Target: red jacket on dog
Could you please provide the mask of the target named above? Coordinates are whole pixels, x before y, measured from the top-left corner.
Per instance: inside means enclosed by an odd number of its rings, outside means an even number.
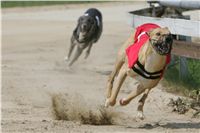
[[[152,29],[159,28],[161,27],[157,25],[152,23],[147,23],[145,24],[144,24],[136,28],[136,30],[134,38],[134,44],[133,44],[126,49],[126,53],[128,58],[128,67],[131,68],[133,67],[138,59],[138,55],[139,51],[143,44],[145,44],[145,42],[149,40],[149,36],[145,33],[151,30]],[[166,62],[166,66],[170,61],[170,55],[167,55]]]

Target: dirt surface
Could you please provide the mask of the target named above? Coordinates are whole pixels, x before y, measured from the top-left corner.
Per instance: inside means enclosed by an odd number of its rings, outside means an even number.
[[[22,8],[6,9],[2,11],[2,120],[1,124],[3,133],[8,132],[13,133],[17,132],[21,133],[25,132],[30,133],[36,132],[69,133],[124,132],[180,132],[189,132],[200,133],[200,120],[193,118],[190,111],[185,115],[181,115],[171,112],[171,110],[167,105],[170,98],[177,98],[178,96],[164,92],[160,84],[152,91],[147,99],[144,109],[145,119],[142,121],[135,118],[138,98],[134,99],[128,106],[120,107],[118,103],[115,107],[104,110],[111,115],[108,119],[112,119],[112,125],[99,125],[81,124],[77,117],[71,117],[70,121],[64,120],[57,120],[53,111],[59,108],[60,113],[67,108],[72,109],[71,114],[74,115],[78,110],[78,114],[84,112],[81,110],[90,110],[97,111],[100,106],[104,104],[105,96],[105,91],[106,81],[108,77],[108,73],[112,70],[118,48],[119,48],[129,35],[132,29],[128,23],[128,17],[127,12],[133,10],[146,7],[145,3],[134,2],[130,3],[102,3],[79,5],[71,5],[44,7]],[[77,19],[88,7],[97,7],[102,11],[103,15],[104,29],[103,34],[98,43],[93,46],[91,54],[87,60],[80,58],[74,65],[72,70],[68,70],[63,58],[66,56],[72,32],[76,24]],[[128,94],[134,87],[133,79],[128,78],[121,89],[118,99]],[[53,106],[51,99],[57,97],[56,101],[60,106]],[[96,117],[94,113],[92,117]]]

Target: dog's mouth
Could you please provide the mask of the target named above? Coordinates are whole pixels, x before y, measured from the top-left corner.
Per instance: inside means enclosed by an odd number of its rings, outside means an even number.
[[[86,34],[90,29],[90,27],[87,23],[83,23],[82,25],[81,23],[80,30],[81,32]]]
[[[81,24],[80,31],[78,39],[79,37],[79,41],[84,41],[87,36],[87,35],[89,31],[89,27],[87,25],[83,24],[82,26]]]
[[[151,39],[150,41],[153,47],[158,54],[162,55],[166,55],[171,53],[172,46],[173,40],[172,38],[167,38],[169,39],[165,39],[165,41],[159,41]]]

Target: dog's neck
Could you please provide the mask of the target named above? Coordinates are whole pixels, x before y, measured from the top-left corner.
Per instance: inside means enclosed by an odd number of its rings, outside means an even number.
[[[153,72],[158,71],[164,68],[166,64],[166,60],[167,56],[165,55],[161,55],[159,54],[155,51],[150,43],[150,41],[147,41],[141,48],[140,53],[139,51],[138,59],[141,63],[142,64],[144,65],[145,69],[146,70],[150,72]]]

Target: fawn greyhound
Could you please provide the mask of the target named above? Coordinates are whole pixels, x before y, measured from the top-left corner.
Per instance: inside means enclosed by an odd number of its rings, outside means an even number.
[[[161,79],[166,66],[170,61],[170,55],[172,47],[173,39],[170,32],[168,28],[162,28],[156,24],[148,23],[140,26],[135,31],[122,46],[119,51],[118,54],[114,69],[109,76],[107,83],[107,93],[105,105],[106,107],[115,105],[117,96],[122,85],[126,77],[128,76],[132,77],[138,81],[137,85],[127,97],[120,99],[119,103],[123,106],[128,104],[134,98],[142,93],[144,93],[140,100],[139,99],[139,104],[137,109],[138,113],[138,117],[142,119],[144,118],[143,111],[144,102],[147,97],[150,90],[157,85],[160,80]]]

